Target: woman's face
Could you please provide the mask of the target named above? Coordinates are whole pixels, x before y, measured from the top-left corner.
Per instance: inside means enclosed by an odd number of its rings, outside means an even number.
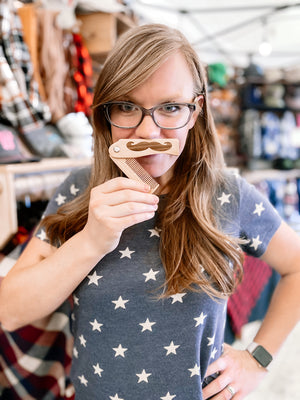
[[[151,108],[159,104],[170,102],[185,103],[193,103],[194,99],[194,88],[192,75],[188,66],[183,56],[179,53],[175,53],[166,60],[159,69],[152,74],[143,84],[132,91],[122,100],[129,101],[145,108]],[[135,128],[125,129],[111,126],[112,140],[114,142],[120,139],[146,139],[144,140],[163,138],[175,138],[179,139],[179,148],[181,153],[185,145],[188,133],[195,123],[199,110],[197,109],[193,113],[191,118],[188,124],[182,128],[178,129],[167,130],[159,127],[155,124],[151,116],[146,115],[139,126]],[[179,156],[174,156],[161,153],[159,154],[138,158],[138,160],[142,167],[162,185],[166,183],[171,176],[174,164]]]

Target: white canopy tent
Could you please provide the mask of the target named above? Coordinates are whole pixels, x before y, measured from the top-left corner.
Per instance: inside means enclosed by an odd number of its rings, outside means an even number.
[[[300,66],[300,2],[292,0],[253,0],[249,1],[237,0],[195,0],[131,0],[125,2],[134,12],[138,16],[141,23],[153,22],[164,23],[180,29],[194,45],[204,62],[208,63],[221,62],[234,66],[246,67],[251,59],[254,63],[264,68],[284,68]],[[269,43],[270,55],[264,56],[259,53],[259,47],[263,41]],[[267,43],[265,50],[267,53],[268,47]]]

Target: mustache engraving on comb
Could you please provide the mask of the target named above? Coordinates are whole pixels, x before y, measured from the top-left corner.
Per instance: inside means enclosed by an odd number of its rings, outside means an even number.
[[[156,191],[159,186],[158,182],[146,171],[136,159],[145,156],[154,154],[163,153],[176,156],[179,155],[179,141],[177,138],[163,139],[158,138],[154,140],[136,139],[120,139],[109,146],[109,153],[110,157],[113,161],[128,178],[137,180],[138,181],[146,183],[150,186],[150,192],[152,193]]]
[[[131,141],[126,144],[126,146],[129,150],[136,151],[143,151],[148,149],[148,148],[156,151],[163,152],[167,151],[168,150],[172,147],[172,143],[169,142],[163,143],[153,141],[149,142],[145,141],[137,143],[136,144],[132,141]]]

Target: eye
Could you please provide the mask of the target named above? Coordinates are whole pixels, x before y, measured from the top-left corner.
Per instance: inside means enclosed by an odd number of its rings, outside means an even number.
[[[121,112],[128,113],[137,112],[139,110],[137,106],[135,104],[129,103],[119,103],[118,106],[119,111]]]
[[[159,107],[158,110],[160,113],[171,114],[178,112],[180,112],[182,110],[183,106],[179,104],[175,103],[167,103],[169,104],[164,104]]]

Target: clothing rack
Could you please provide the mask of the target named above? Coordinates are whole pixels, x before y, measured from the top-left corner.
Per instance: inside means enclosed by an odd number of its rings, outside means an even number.
[[[83,167],[90,164],[90,159],[76,159],[53,158],[49,159],[44,159],[38,162],[0,165],[0,223],[1,227],[0,232],[0,248],[2,248],[18,230],[17,205],[17,200],[24,200],[27,195],[34,201],[49,199],[58,186],[73,169]]]

